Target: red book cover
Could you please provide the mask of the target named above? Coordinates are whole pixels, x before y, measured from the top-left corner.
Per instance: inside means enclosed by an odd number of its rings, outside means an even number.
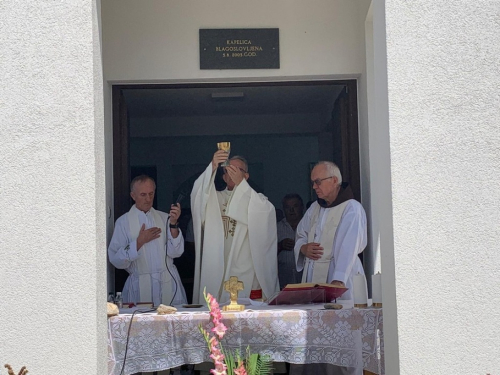
[[[302,283],[300,284],[289,284],[281,291],[272,298],[268,304],[271,305],[310,304],[308,303],[328,303],[340,297],[348,288],[335,286],[330,284],[322,283],[317,284],[315,283]]]

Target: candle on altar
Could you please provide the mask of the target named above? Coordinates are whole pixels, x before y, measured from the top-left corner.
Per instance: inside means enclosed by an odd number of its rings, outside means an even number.
[[[367,307],[368,296],[367,289],[366,278],[364,274],[359,273],[353,276],[353,282],[354,307]]]
[[[382,293],[381,278],[381,274],[379,271],[378,273],[372,276],[372,298],[373,306],[376,307],[381,307],[382,305]]]

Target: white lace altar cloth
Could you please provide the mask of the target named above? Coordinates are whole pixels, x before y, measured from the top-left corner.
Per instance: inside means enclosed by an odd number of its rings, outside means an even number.
[[[304,309],[279,309],[268,310],[247,310],[236,313],[224,312],[222,321],[228,328],[222,342],[225,349],[245,351],[249,345],[252,353],[268,354],[275,362],[306,363],[328,363],[336,365],[363,368],[377,374],[384,374],[382,309],[356,309],[334,310]],[[211,327],[208,311],[180,312],[169,315],[144,314],[135,315],[129,335],[127,335],[132,315],[120,315],[110,318],[108,322],[108,374],[113,375],[120,375],[126,351],[126,362],[123,374],[128,375],[143,371],[148,372],[159,371],[186,364],[193,364],[210,361],[208,349],[203,337],[198,328],[200,324],[208,331]]]

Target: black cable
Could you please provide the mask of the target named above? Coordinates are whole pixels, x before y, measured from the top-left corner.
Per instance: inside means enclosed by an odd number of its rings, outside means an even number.
[[[177,293],[178,287],[177,282],[174,277],[168,266],[168,244],[167,247],[165,255],[165,263],[167,270],[175,284],[175,288],[174,293],[171,300],[169,304],[171,306],[174,300]],[[180,204],[184,198],[185,196],[184,192],[182,190],[177,197],[175,205]],[[180,233],[180,229],[178,229],[179,231],[179,235]],[[161,297],[160,295],[160,299],[161,301]]]
[[[175,279],[168,266],[168,246],[167,244],[167,249],[165,255],[165,263],[167,270],[168,271],[170,275],[172,280],[174,281],[175,287],[174,293],[170,302],[169,305],[172,306],[172,303],[175,298],[177,292],[178,286],[177,287],[177,282]],[[161,301],[161,298],[160,299]]]
[[[136,313],[146,313],[155,311],[155,309],[149,309],[147,310],[135,310],[132,314],[127,332],[126,344],[125,351],[122,368],[120,374],[121,375],[123,374],[126,362],[127,355],[128,351],[128,345],[130,336],[130,332],[133,320]],[[175,284],[174,294],[169,304],[171,306],[174,299],[177,293],[178,287],[177,282],[174,277],[168,266],[168,244],[165,254],[165,263],[167,270]],[[184,197],[185,196],[181,193],[177,199],[176,204],[181,202]],[[161,302],[161,295],[160,300]]]
[[[127,334],[125,351],[122,368],[120,374],[121,375],[123,374],[125,366],[127,356],[129,339],[130,335],[131,326],[132,326],[133,319],[136,313],[146,313],[155,311],[155,309],[149,309],[147,310],[135,310],[132,314],[130,321],[129,327],[127,331]]]

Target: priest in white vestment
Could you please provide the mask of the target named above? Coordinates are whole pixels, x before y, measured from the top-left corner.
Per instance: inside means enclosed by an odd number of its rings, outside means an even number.
[[[349,288],[340,299],[352,299],[353,276],[358,273],[365,274],[358,255],[365,249],[367,242],[366,214],[360,203],[354,200],[350,188],[342,188],[342,178],[339,169],[334,163],[322,161],[315,166],[311,173],[311,182],[318,198],[309,208],[297,227],[296,243],[294,248],[298,271],[303,270],[302,282],[328,283]],[[362,374],[362,367],[342,367],[324,364],[316,365],[292,365],[290,375],[317,373],[322,373],[330,375],[345,374]]]
[[[187,302],[185,291],[178,272],[173,262],[173,258],[180,257],[184,250],[184,241],[178,225],[178,219],[180,215],[180,204],[172,205],[169,214],[156,210],[152,206],[156,187],[154,180],[147,176],[143,175],[135,178],[131,183],[131,196],[135,203],[128,212],[117,219],[113,235],[108,250],[110,262],[117,268],[126,270],[129,274],[122,293],[124,302],[153,302],[156,307],[162,303],[166,305],[179,305]]]
[[[353,276],[358,273],[365,274],[358,255],[365,249],[367,242],[367,235],[366,214],[361,204],[355,200],[349,187],[342,189],[342,179],[339,169],[333,162],[319,162],[313,169],[311,173],[311,181],[318,198],[309,208],[297,227],[296,242],[294,249],[297,263],[297,270],[303,270],[303,282],[324,282],[345,286],[349,289],[340,299],[352,299],[352,288]]]
[[[243,158],[238,156],[229,159],[229,166],[225,167],[223,178],[227,185],[226,190],[216,192],[214,180],[218,166],[228,158],[227,152],[220,150],[214,154],[212,162],[195,182],[191,197],[196,254],[194,288],[193,293],[193,303],[204,303],[203,294],[204,288],[222,302],[229,300],[229,293],[223,289],[223,283],[231,276],[235,276],[244,283],[244,288],[238,295],[243,298],[270,298],[279,291],[276,251],[277,246],[275,209],[265,196],[254,191],[246,181],[249,177],[247,161]]]

